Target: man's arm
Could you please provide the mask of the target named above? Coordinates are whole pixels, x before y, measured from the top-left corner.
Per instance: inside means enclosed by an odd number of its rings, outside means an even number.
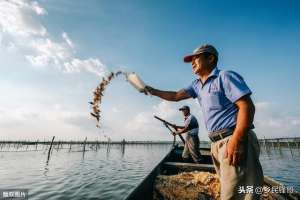
[[[246,96],[240,99],[235,103],[238,108],[237,121],[236,127],[233,134],[234,138],[238,140],[239,141],[243,141],[247,132],[251,126],[253,122],[255,111],[255,107],[249,95]]]
[[[188,119],[185,120],[185,126],[178,128],[180,129],[175,132],[175,133],[180,135],[181,134],[185,133],[191,129],[190,125],[191,123],[191,116],[189,116]]]
[[[185,126],[187,127],[179,128],[179,130],[175,132],[175,133],[179,135],[185,133],[189,130],[188,127],[189,126]]]
[[[229,164],[235,165],[239,162],[242,157],[244,153],[244,145],[243,143],[246,135],[253,122],[255,111],[255,107],[249,95],[246,95],[240,99],[235,102],[235,104],[238,108],[237,121],[235,129],[232,136],[229,141],[227,145],[227,155],[229,159]]]
[[[174,129],[176,127],[178,129],[184,129],[186,127],[184,126],[180,126],[173,124],[175,125]]]
[[[192,97],[184,90],[183,89],[176,92],[177,91],[164,91],[153,88],[149,86],[146,86],[146,90],[153,95],[159,97],[168,101],[178,101],[190,98]]]

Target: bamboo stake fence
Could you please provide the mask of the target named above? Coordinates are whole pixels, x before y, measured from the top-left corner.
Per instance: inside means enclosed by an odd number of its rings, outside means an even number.
[[[57,151],[64,149],[68,149],[69,152],[76,152],[81,151],[83,152],[92,150],[97,151],[100,147],[100,145],[151,145],[168,144],[172,144],[174,141],[125,141],[124,139],[120,141],[113,141],[109,139],[105,141],[95,140],[87,140],[87,136],[83,141],[67,141],[55,140],[55,136],[53,136],[52,140],[47,141],[45,140],[41,141],[41,140],[32,141],[24,140],[16,141],[4,140],[0,141],[0,152],[5,152],[28,151],[43,151],[48,152],[48,156],[54,149]],[[295,149],[300,149],[300,137],[289,137],[285,138],[269,138],[259,139],[259,143],[262,150],[269,151],[273,149],[280,149],[284,147],[290,149],[290,150]],[[201,145],[210,147],[210,142],[206,141],[201,141]]]

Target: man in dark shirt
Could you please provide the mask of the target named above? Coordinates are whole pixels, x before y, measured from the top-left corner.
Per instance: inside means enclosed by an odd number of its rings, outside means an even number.
[[[187,106],[183,106],[178,110],[182,111],[184,118],[184,126],[176,126],[175,124],[175,128],[177,128],[176,134],[180,134],[187,133],[185,144],[182,156],[184,160],[184,161],[188,161],[189,157],[190,155],[195,163],[200,163],[201,159],[201,155],[199,151],[199,144],[200,144],[198,135],[199,127],[198,122],[195,116],[193,116],[190,112],[190,108]]]

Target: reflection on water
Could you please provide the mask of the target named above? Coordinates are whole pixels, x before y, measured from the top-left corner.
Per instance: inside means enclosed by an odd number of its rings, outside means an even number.
[[[123,144],[118,145],[110,144],[106,145],[102,144],[98,144],[87,146],[85,152],[83,145],[58,145],[53,148],[48,159],[48,152],[45,148],[40,151],[16,152],[0,152],[0,188],[25,188],[29,189],[30,199],[123,199],[153,168],[166,154],[171,148],[170,144],[125,145]],[[271,148],[267,149],[263,148],[260,159],[264,169],[264,173],[287,185],[292,186],[299,191],[300,187],[299,183],[300,177],[300,154],[299,149],[292,149],[287,148],[273,149]]]

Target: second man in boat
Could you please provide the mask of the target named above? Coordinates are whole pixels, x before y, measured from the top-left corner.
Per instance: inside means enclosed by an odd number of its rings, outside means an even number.
[[[195,116],[191,114],[190,109],[188,106],[184,106],[179,109],[182,113],[184,117],[184,126],[180,126],[174,125],[173,126],[177,131],[174,133],[179,134],[187,133],[184,148],[182,155],[182,157],[185,162],[189,161],[190,156],[191,157],[195,163],[201,163],[201,155],[199,150],[199,146],[200,144],[198,135],[199,129],[198,121],[197,120]]]

